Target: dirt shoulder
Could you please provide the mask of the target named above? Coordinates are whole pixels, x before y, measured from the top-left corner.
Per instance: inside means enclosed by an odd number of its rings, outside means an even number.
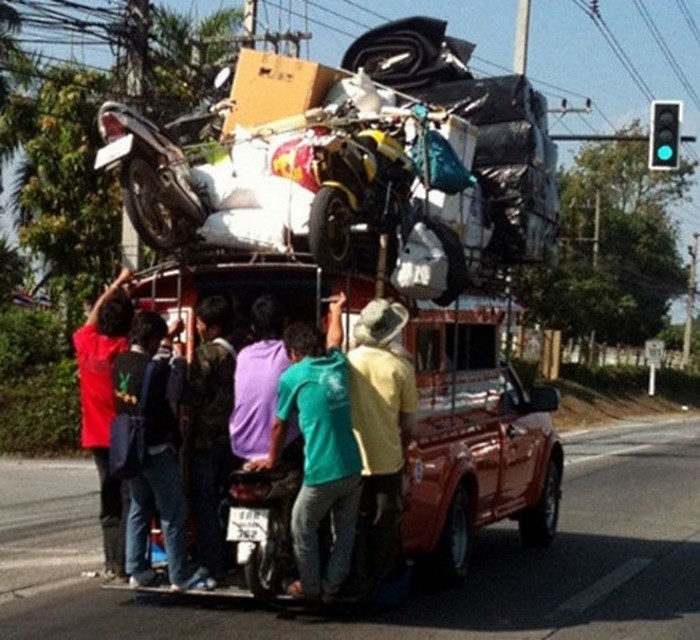
[[[637,418],[652,417],[673,419],[676,415],[679,419],[693,415],[700,415],[700,408],[690,404],[684,405],[660,396],[651,397],[647,394],[619,396],[614,397],[589,391],[584,398],[579,394],[562,393],[562,399],[559,410],[553,414],[554,425],[560,432],[613,425],[617,422]]]

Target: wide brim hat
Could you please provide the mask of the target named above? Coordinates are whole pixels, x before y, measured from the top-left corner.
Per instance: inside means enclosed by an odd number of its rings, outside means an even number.
[[[409,320],[409,313],[404,305],[381,298],[377,298],[368,303],[361,312],[359,319],[354,328],[353,334],[357,345],[380,346],[388,344],[400,333]]]

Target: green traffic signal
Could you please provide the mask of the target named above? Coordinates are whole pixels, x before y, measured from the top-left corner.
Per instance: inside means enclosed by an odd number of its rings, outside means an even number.
[[[649,141],[649,168],[653,170],[674,170],[679,168],[680,153],[682,110],[682,102],[662,100],[651,102],[650,132]]]
[[[673,148],[667,145],[663,145],[657,149],[656,155],[660,160],[665,162],[670,161],[673,157]]]

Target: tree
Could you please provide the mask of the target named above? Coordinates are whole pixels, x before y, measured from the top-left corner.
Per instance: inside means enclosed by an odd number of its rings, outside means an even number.
[[[23,86],[30,81],[33,69],[33,58],[25,53],[17,43],[15,37],[19,33],[21,26],[20,14],[6,2],[0,0],[0,109],[5,105],[9,97],[17,86]]]
[[[594,330],[600,342],[640,345],[662,329],[672,298],[684,291],[686,278],[677,245],[679,233],[677,224],[671,220],[669,210],[673,204],[688,200],[696,164],[684,161],[677,172],[650,172],[647,168],[646,145],[636,142],[586,143],[575,158],[573,167],[560,173],[562,210],[561,235],[562,248],[560,265],[552,270],[526,269],[520,278],[519,292],[532,318],[553,327],[561,327],[568,338],[582,338]],[[597,265],[593,267],[592,246],[595,193],[600,195],[600,238]],[[618,132],[623,135],[638,135],[643,133],[638,121]]]
[[[18,219],[20,242],[36,256],[41,256],[52,274],[52,298],[63,292],[78,315],[82,301],[94,296],[113,275],[121,258],[120,236],[121,208],[118,185],[111,175],[93,170],[94,157],[100,142],[95,124],[97,109],[107,96],[114,96],[115,78],[120,77],[117,68],[114,75],[87,70],[76,64],[43,66],[36,74],[40,79],[30,92],[10,94],[0,122],[0,158],[16,158],[21,150],[16,187],[10,194],[10,209]],[[223,10],[196,24],[190,17],[159,9],[155,15],[155,40],[149,84],[149,102],[162,120],[200,103],[210,88],[198,77],[198,68],[192,65],[190,55],[195,42],[214,35],[227,35],[240,22],[240,11]],[[203,61],[214,63],[223,53],[223,45],[212,45],[206,50]]]
[[[12,247],[4,236],[0,236],[0,308],[9,304],[12,292],[21,285],[24,279],[26,264],[25,259],[21,256],[16,248]]]
[[[213,93],[213,78],[221,65],[230,64],[235,58],[238,46],[224,40],[240,28],[242,17],[241,9],[223,9],[197,22],[191,16],[161,6],[154,9],[151,46],[149,50],[147,80],[149,88],[149,100],[144,106],[146,111],[163,123],[197,107]]]

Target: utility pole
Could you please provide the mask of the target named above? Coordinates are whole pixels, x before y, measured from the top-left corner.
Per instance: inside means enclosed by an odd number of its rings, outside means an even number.
[[[527,66],[527,55],[529,31],[530,11],[531,0],[519,0],[514,46],[514,53],[513,72],[516,74],[525,75]]]
[[[126,52],[127,70],[127,104],[137,110],[141,109],[144,92],[144,72],[148,49],[149,25],[149,0],[128,0],[127,9],[127,48]],[[143,245],[127,214],[125,209],[122,209],[122,251],[124,265],[132,269],[137,270],[143,266]]]
[[[601,204],[600,189],[596,187],[594,221],[594,234],[592,240],[592,265],[595,270],[598,266],[598,262],[600,239],[600,224]],[[594,328],[590,333],[589,346],[589,351],[591,364],[594,364],[595,358],[595,345],[596,333]]]
[[[256,33],[257,13],[257,0],[245,0],[243,7],[243,24],[244,38],[241,42],[242,47],[254,49],[256,40],[255,37]]]
[[[688,246],[688,251],[691,258],[688,282],[687,313],[684,335],[682,359],[682,368],[687,369],[690,359],[690,348],[692,336],[696,283],[696,266],[698,251],[698,240],[700,234],[694,232],[693,237],[693,244]]]

